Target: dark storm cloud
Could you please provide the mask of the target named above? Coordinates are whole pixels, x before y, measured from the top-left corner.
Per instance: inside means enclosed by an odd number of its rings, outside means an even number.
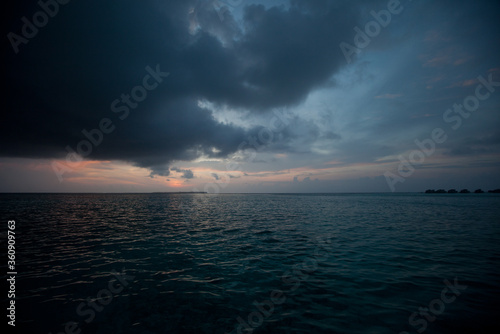
[[[187,169],[182,169],[175,167],[171,168],[171,170],[178,173],[182,173],[182,175],[181,177],[185,179],[192,179],[194,178],[194,174],[191,170]]]
[[[337,44],[350,36],[356,13],[349,2],[317,1],[312,2],[294,1],[290,9],[250,5],[244,9],[244,20],[239,26],[229,11],[224,12],[224,21],[213,6],[202,1],[95,1],[75,1],[59,6],[59,12],[26,43],[17,44],[19,51],[16,55],[8,38],[4,40],[4,63],[7,81],[4,100],[4,111],[0,125],[0,155],[6,157],[62,158],[67,154],[66,146],[74,148],[84,137],[81,130],[98,128],[102,118],[109,118],[116,127],[112,133],[105,135],[102,143],[93,149],[89,158],[128,161],[138,166],[150,168],[154,174],[168,176],[170,172],[167,165],[176,160],[191,160],[203,154],[222,157],[236,151],[249,132],[235,126],[219,124],[210,113],[196,105],[200,98],[214,103],[260,111],[280,106],[292,105],[304,99],[311,90],[325,82],[345,62]],[[110,103],[143,82],[146,65],[155,68],[156,64],[170,75],[122,121],[110,108]],[[4,36],[10,31],[22,36],[23,16],[32,21],[33,16],[40,8],[35,1],[21,1],[11,10]]]
[[[353,26],[361,26],[372,18],[368,12],[385,8],[388,1],[352,1],[292,0],[289,5],[278,7],[254,5],[249,0],[239,16],[213,6],[211,1],[180,0],[176,1],[71,1],[60,8],[27,44],[20,44],[18,54],[14,52],[8,39],[4,39],[4,71],[7,79],[0,130],[0,157],[64,158],[67,145],[74,149],[85,137],[81,131],[98,128],[102,118],[109,118],[114,128],[90,154],[89,159],[125,161],[151,170],[151,175],[170,176],[172,162],[194,160],[202,155],[221,158],[235,152],[250,135],[255,136],[261,128],[247,130],[234,125],[219,123],[207,109],[200,108],[198,100],[207,100],[217,107],[223,105],[235,110],[247,110],[262,114],[276,107],[296,105],[305,99],[312,90],[325,84],[347,62],[339,47],[339,42],[352,42],[354,35]],[[403,58],[398,47],[408,39],[418,46],[418,50],[407,53],[406,66],[392,76],[376,95],[387,99],[370,98],[368,112],[378,118],[367,123],[357,121],[348,127],[351,132],[360,127],[365,135],[357,141],[343,143],[344,161],[362,162],[407,149],[414,142],[411,138],[388,144],[383,140],[389,133],[406,135],[411,127],[420,127],[426,131],[435,127],[435,118],[412,118],[430,110],[439,118],[446,108],[470,93],[470,88],[453,86],[475,78],[497,64],[499,44],[498,4],[444,1],[414,1],[394,23],[373,40],[368,49],[384,52],[384,56],[396,60]],[[308,152],[315,142],[326,139],[338,141],[348,137],[348,133],[326,132],[305,115],[298,115],[274,139],[268,150],[297,153]],[[112,112],[111,103],[144,82],[146,66],[157,67],[168,74],[122,121],[123,113]],[[10,7],[4,37],[10,31],[21,34],[23,15],[30,20],[40,8],[36,1],[18,1]],[[461,143],[452,139],[445,147],[452,156],[497,150],[498,145],[485,141]],[[498,131],[492,127],[499,122],[489,121],[481,124],[481,131],[497,138]],[[472,138],[478,138],[471,121],[471,127],[462,129]]]
[[[275,7],[266,11],[263,6],[253,5],[246,8],[245,17],[246,33],[238,47],[243,54],[242,63],[248,63],[243,72],[243,81],[250,93],[251,103],[258,107],[269,107],[292,104],[298,102],[307,96],[311,89],[323,83],[340,67],[345,64],[345,60],[338,47],[339,43],[350,35],[355,17],[351,9],[346,6],[338,6],[330,8],[324,11],[304,14],[297,6],[292,6],[288,12]]]

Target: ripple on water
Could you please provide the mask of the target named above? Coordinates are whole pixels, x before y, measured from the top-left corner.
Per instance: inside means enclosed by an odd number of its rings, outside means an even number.
[[[478,326],[471,313],[485,325],[495,325],[495,300],[500,300],[500,285],[497,279],[500,266],[500,224],[500,196],[445,197],[417,195],[231,195],[209,196],[191,194],[53,195],[28,194],[12,196],[1,195],[0,209],[14,211],[20,232],[18,257],[24,268],[18,276],[20,304],[27,305],[20,322],[33,332],[59,332],[67,321],[80,322],[84,333],[120,332],[125,333],[222,333],[221,329],[234,329],[239,317],[248,320],[248,315],[258,310],[255,302],[269,301],[272,291],[281,290],[286,302],[274,306],[273,312],[258,329],[263,333],[388,333],[416,330],[407,323],[410,314],[440,296],[445,279],[452,280],[456,277],[468,287],[425,332],[455,333],[457,329]],[[95,300],[99,291],[107,288],[110,281],[117,282],[116,272],[123,272],[133,277],[124,289],[88,324],[75,312],[78,305],[88,299]],[[197,215],[185,222],[181,205]]]

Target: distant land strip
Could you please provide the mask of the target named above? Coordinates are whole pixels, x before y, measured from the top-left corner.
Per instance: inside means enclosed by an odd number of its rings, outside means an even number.
[[[447,191],[443,189],[433,190],[435,189],[429,189],[424,192],[427,194],[437,194],[450,193],[454,194],[458,193],[465,194],[472,193],[467,189],[463,189],[459,191],[458,191],[455,189],[451,189]],[[480,189],[478,189],[473,192],[473,193],[478,194],[484,193],[486,192]],[[500,193],[500,189],[496,189],[494,190],[489,190],[488,193]]]

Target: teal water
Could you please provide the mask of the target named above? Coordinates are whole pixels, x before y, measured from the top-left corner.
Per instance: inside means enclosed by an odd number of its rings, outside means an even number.
[[[408,194],[265,194],[2,194],[0,204],[3,221],[16,219],[16,259],[18,276],[16,284],[17,328],[20,333],[61,333],[69,321],[67,333],[184,333],[436,333],[477,333],[496,332],[500,327],[500,196],[491,194],[443,195]],[[6,225],[2,230],[1,245],[6,250]],[[7,270],[5,260],[1,262],[2,276]],[[2,305],[8,303],[3,294]]]

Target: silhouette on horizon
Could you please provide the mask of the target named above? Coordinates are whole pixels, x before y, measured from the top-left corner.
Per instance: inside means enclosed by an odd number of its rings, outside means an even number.
[[[450,194],[454,194],[458,193],[463,194],[470,194],[471,192],[467,189],[463,189],[458,192],[456,189],[450,189],[447,191],[444,189],[440,189],[436,190],[432,189],[428,189],[424,192],[427,194],[446,194],[446,193]],[[482,189],[478,189],[473,192],[475,194],[481,194],[485,193]],[[500,189],[496,189],[494,190],[488,190],[488,193],[500,193]]]

